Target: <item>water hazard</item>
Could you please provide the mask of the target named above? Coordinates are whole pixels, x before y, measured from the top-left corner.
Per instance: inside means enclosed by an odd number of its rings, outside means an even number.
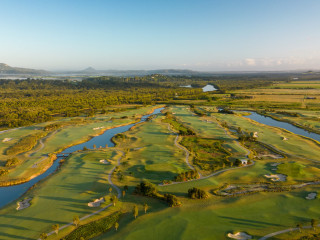
[[[89,149],[93,149],[93,145],[105,147],[107,144],[109,148],[110,147],[114,147],[114,143],[111,140],[116,134],[125,132],[129,130],[133,126],[139,123],[146,121],[148,117],[153,115],[158,114],[165,108],[157,108],[150,114],[144,115],[138,123],[129,124],[124,126],[117,127],[107,130],[101,135],[94,137],[88,141],[81,144],[75,145],[66,149],[59,154],[71,153],[76,151],[81,150],[85,147]],[[0,187],[0,208],[17,199],[22,195],[32,186],[52,173],[58,168],[61,157],[58,157],[47,171],[33,179],[27,182],[22,184],[5,187]]]

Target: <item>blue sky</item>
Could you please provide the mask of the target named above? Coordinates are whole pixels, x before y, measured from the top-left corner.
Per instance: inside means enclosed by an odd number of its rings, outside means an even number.
[[[245,70],[278,70],[301,69],[320,69],[320,0],[144,0],[41,0],[0,0],[1,21],[0,40],[0,61],[13,66],[48,69],[50,70],[81,69],[91,66],[97,69],[147,69],[174,68],[212,71]]]

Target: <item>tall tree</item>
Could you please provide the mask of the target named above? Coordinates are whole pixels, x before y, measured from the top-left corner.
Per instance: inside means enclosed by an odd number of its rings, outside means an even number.
[[[315,219],[311,219],[311,226],[313,227],[314,231],[317,225],[317,220]]]
[[[133,209],[133,214],[135,218],[137,217],[139,212],[138,207],[136,204]]]
[[[118,200],[117,196],[114,195],[110,197],[110,200],[113,204],[115,206]]]
[[[144,208],[145,214],[149,208],[149,207],[147,203],[144,203]]]
[[[40,235],[40,239],[43,240],[47,239],[48,237],[47,233],[41,233]]]
[[[59,228],[59,224],[56,224],[52,226],[52,230],[55,231],[55,232],[58,236]]]
[[[299,223],[295,226],[298,228],[299,232],[301,232],[302,226],[302,225],[303,224]]]
[[[80,220],[78,216],[74,216],[73,218],[73,222],[76,227],[80,224]]]
[[[117,221],[114,226],[117,232],[119,225],[119,223]]]

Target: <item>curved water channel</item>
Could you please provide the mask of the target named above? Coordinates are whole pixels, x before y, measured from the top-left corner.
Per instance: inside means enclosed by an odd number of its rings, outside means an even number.
[[[298,135],[304,136],[310,138],[311,138],[320,142],[320,134],[314,133],[295,126],[291,124],[286,122],[278,121],[270,117],[267,117],[263,115],[259,114],[255,112],[247,111],[252,114],[244,117],[248,118],[260,123],[271,126],[276,127],[282,128],[294,133]]]
[[[138,123],[145,122],[147,119],[149,117],[156,114],[158,114],[165,108],[161,107],[163,108],[158,108],[154,110],[151,114],[144,115],[139,122],[119,127],[117,127],[107,130],[102,134],[98,136],[94,137],[88,141],[68,148],[61,152],[60,154],[68,154],[76,151],[81,150],[85,147],[89,149],[93,149],[93,145],[106,147],[106,143],[110,147],[114,147],[114,143],[111,140],[116,134],[125,132]],[[17,199],[27,191],[28,189],[41,180],[45,178],[56,170],[62,157],[58,157],[47,171],[40,175],[27,182],[22,184],[5,187],[0,187],[0,208]]]

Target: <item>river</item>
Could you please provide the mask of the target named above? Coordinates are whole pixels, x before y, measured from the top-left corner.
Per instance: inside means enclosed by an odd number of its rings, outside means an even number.
[[[255,112],[250,112],[251,114],[247,116],[243,116],[245,117],[253,120],[260,123],[271,126],[276,127],[282,128],[299,135],[314,139],[320,142],[320,135],[316,133],[310,132],[301,128],[299,128],[289,123],[278,121],[270,117],[267,117],[263,115],[261,115]]]
[[[81,150],[85,147],[89,149],[93,149],[93,145],[105,147],[107,143],[108,147],[114,147],[114,143],[110,140],[117,134],[122,133],[127,131],[135,125],[146,121],[148,117],[153,115],[158,114],[165,108],[161,107],[163,108],[158,108],[154,110],[151,114],[144,115],[139,122],[119,127],[117,127],[107,130],[102,134],[98,136],[94,137],[88,141],[68,148],[61,152],[60,154],[67,153],[71,153],[76,151]],[[62,158],[58,157],[54,162],[50,168],[49,167],[47,171],[40,175],[27,182],[22,184],[5,187],[0,187],[0,208],[6,205],[22,196],[28,189],[38,182],[54,172],[58,167],[59,163]]]

